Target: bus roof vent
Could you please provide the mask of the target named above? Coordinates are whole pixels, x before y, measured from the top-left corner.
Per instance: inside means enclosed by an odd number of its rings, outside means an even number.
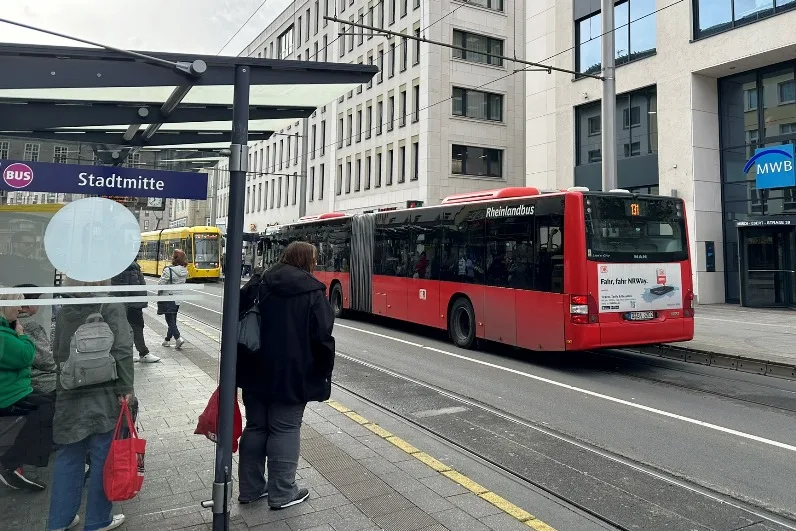
[[[508,187],[499,189],[455,194],[447,197],[442,200],[441,204],[450,204],[476,202],[533,196],[541,194],[537,188],[529,187]]]
[[[568,192],[588,192],[591,190],[587,187],[581,186],[571,186],[573,187],[569,187],[565,190]]]
[[[624,193],[628,194],[632,193],[629,190],[625,189],[613,189],[609,190],[609,193]]]
[[[323,213],[325,214],[303,216],[303,217],[299,218],[299,221],[312,221],[330,219],[334,218],[345,217],[346,213],[336,212]]]

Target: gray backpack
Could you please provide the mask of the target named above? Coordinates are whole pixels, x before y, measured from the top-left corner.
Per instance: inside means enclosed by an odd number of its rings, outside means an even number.
[[[115,339],[112,331],[100,313],[95,313],[88,316],[83,324],[78,327],[71,339],[69,356],[66,362],[61,364],[60,382],[63,388],[67,390],[109,382],[118,379],[116,361],[110,353]]]

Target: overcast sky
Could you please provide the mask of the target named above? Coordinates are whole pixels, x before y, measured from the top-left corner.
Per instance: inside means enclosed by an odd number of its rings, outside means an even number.
[[[263,0],[1,0],[0,17],[122,48],[155,51],[189,52],[215,55],[226,42],[259,6]],[[289,0],[266,0],[265,4],[252,19],[224,50],[223,55],[237,55],[289,4]],[[0,42],[47,44],[82,46],[81,44],[0,22]]]

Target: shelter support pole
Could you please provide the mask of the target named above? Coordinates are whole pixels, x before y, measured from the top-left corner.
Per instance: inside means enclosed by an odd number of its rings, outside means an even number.
[[[251,69],[247,66],[236,65],[234,84],[233,117],[231,140],[229,199],[229,209],[227,233],[226,275],[224,281],[224,287],[219,386],[218,442],[216,452],[213,492],[213,531],[226,531],[229,527],[229,512],[232,493],[232,451],[234,406],[237,399],[236,376],[238,319],[240,294],[240,274],[242,266],[243,222],[245,195],[245,180],[248,169],[248,133],[250,82]]]
[[[616,125],[615,47],[614,16],[614,0],[602,0],[602,64],[603,68],[602,105],[602,191],[606,192],[617,188]]]

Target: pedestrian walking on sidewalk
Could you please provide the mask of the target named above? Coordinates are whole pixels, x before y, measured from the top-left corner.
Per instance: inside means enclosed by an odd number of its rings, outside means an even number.
[[[335,344],[332,334],[334,318],[323,284],[311,274],[318,260],[315,246],[305,242],[293,242],[286,249],[280,262],[264,273],[259,282],[249,282],[241,291],[241,310],[245,311],[257,304],[261,314],[261,351],[254,353],[238,351],[237,384],[241,389],[246,413],[246,425],[241,438],[239,471],[240,503],[248,503],[267,497],[271,509],[282,509],[305,501],[309,495],[307,488],[298,488],[295,480],[300,450],[300,428],[307,401],[326,401],[330,396]],[[267,483],[264,477],[267,461]]]
[[[161,346],[168,347],[172,346],[170,342],[173,337],[176,341],[176,349],[181,349],[184,343],[177,325],[177,317],[179,310],[180,302],[176,297],[177,291],[164,290],[159,292],[160,295],[175,296],[175,300],[163,301],[158,301],[158,315],[164,315],[167,326],[167,333]],[[188,275],[186,254],[181,250],[175,249],[173,253],[172,264],[165,267],[158,282],[159,285],[176,285],[185,283]]]
[[[145,341],[144,334],[145,323],[144,322],[143,310],[148,306],[148,302],[125,302],[127,319],[132,329],[132,334],[135,347],[139,355],[139,361],[143,363],[155,363],[160,362],[161,358],[150,353]],[[147,285],[140,267],[135,260],[124,271],[112,279],[112,285],[123,286]],[[148,296],[146,291],[131,291],[127,292],[116,292],[116,296],[127,297]]]

